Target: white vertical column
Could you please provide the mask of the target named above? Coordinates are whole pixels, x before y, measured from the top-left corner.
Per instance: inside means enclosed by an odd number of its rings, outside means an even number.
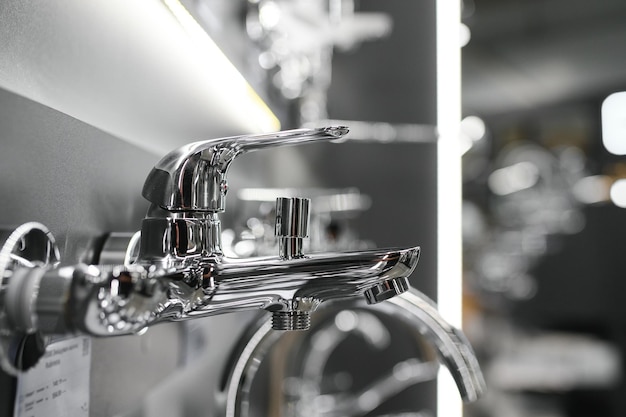
[[[437,223],[438,258],[437,273],[437,301],[440,313],[451,324],[460,328],[462,323],[462,229],[461,218],[462,196],[460,133],[461,103],[460,0],[436,0],[437,86],[437,123],[439,135],[438,143],[437,178]],[[455,384],[447,370],[441,370],[438,379],[438,415],[442,417],[456,417],[462,415],[462,403]]]

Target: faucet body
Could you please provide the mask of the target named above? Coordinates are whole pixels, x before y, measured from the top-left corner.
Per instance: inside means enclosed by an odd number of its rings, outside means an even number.
[[[408,290],[408,277],[418,263],[420,248],[381,250],[362,252],[303,255],[300,250],[290,251],[294,243],[306,236],[303,216],[309,216],[301,199],[285,199],[276,213],[288,212],[292,217],[277,216],[277,230],[290,234],[290,224],[298,224],[297,236],[283,236],[280,241],[286,242],[278,256],[241,259],[229,259],[223,254],[219,214],[225,210],[225,199],[228,189],[226,174],[235,157],[245,152],[270,147],[341,138],[348,130],[342,126],[318,129],[302,129],[267,135],[222,138],[189,144],[166,155],[151,171],[144,186],[143,195],[153,204],[142,224],[138,258],[133,263],[102,278],[102,270],[94,268],[84,270],[81,283],[85,286],[99,286],[98,295],[89,294],[92,301],[82,322],[75,324],[81,331],[96,335],[121,334],[136,332],[149,325],[165,320],[179,320],[255,308],[271,311],[276,319],[276,327],[285,330],[302,330],[308,327],[309,314],[324,300],[365,295],[372,304]],[[127,290],[119,293],[124,280]],[[89,305],[86,298],[78,304]],[[293,210],[294,204],[301,210]]]
[[[379,302],[408,290],[408,277],[417,265],[420,247],[303,255],[300,247],[294,250],[284,248],[278,256],[241,259],[231,259],[223,255],[219,214],[225,210],[225,200],[228,189],[226,174],[233,160],[243,153],[265,148],[341,138],[349,131],[342,126],[316,129],[299,129],[269,134],[215,139],[193,143],[175,150],[158,161],[146,180],[142,193],[152,204],[142,224],[138,255],[122,265],[77,265],[60,268],[49,265],[22,265],[3,263],[4,268],[21,278],[7,280],[12,293],[27,294],[29,288],[40,289],[34,296],[24,300],[24,307],[10,309],[7,327],[22,323],[20,331],[47,335],[79,332],[95,336],[110,336],[136,333],[156,323],[251,309],[263,309],[272,312],[276,330],[300,330],[308,328],[309,316],[324,300],[365,296],[369,303]],[[286,235],[280,238],[290,247],[306,235],[302,223],[299,228],[279,227]],[[282,227],[295,219],[283,218]],[[290,210],[300,216],[308,212]]]
[[[136,333],[149,326],[164,321],[176,321],[253,309],[262,309],[274,313],[277,329],[298,330],[307,328],[309,314],[323,301],[364,296],[372,302],[382,301],[385,292],[378,291],[378,287],[388,288],[389,295],[408,290],[407,274],[414,269],[419,257],[419,248],[374,250],[365,252],[328,253],[312,254],[304,258],[285,260],[278,256],[241,259],[231,259],[223,257],[203,258],[196,264],[167,269],[147,269],[139,265],[109,268],[92,266],[80,268],[70,267],[73,280],[70,310],[74,311],[71,328],[96,336],[103,336]],[[48,280],[61,279],[55,271],[50,271]],[[62,275],[70,275],[70,270]]]
[[[272,313],[272,330],[306,330],[310,325],[310,315],[324,301],[363,298],[370,304],[380,303],[410,290],[408,279],[419,261],[420,247],[377,249],[355,251],[302,254],[302,241],[308,234],[308,201],[300,199],[278,199],[276,231],[280,242],[278,255],[246,258],[230,258],[224,255],[219,214],[225,210],[225,200],[228,189],[226,174],[235,157],[245,152],[270,147],[341,138],[348,132],[343,126],[318,129],[301,129],[266,135],[223,138],[193,143],[173,151],[156,164],[145,182],[142,195],[152,203],[142,223],[138,247],[130,247],[123,265],[78,265],[58,267],[56,262],[26,262],[14,253],[22,236],[12,235],[0,252],[0,275],[3,279],[0,294],[0,363],[7,372],[15,374],[30,367],[12,360],[9,353],[24,345],[24,337],[59,335],[79,333],[101,337],[140,333],[149,326],[166,321],[176,321],[253,309],[262,309]],[[470,366],[475,373],[475,363],[468,363],[467,356],[471,349],[465,342],[448,342],[452,334],[438,321],[423,320],[441,351],[453,353],[442,356],[457,374]],[[473,377],[462,374],[460,388]],[[434,316],[431,310],[423,309],[426,318]],[[50,238],[46,243],[49,253],[54,241]],[[462,390],[466,398],[473,399],[473,395]]]

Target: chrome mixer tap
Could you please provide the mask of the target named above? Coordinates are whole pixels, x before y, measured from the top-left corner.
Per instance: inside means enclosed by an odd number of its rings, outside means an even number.
[[[110,336],[137,333],[149,326],[164,321],[175,321],[252,309],[262,309],[272,312],[274,330],[299,330],[308,328],[310,315],[322,301],[365,296],[368,303],[377,303],[409,290],[408,277],[417,265],[420,247],[331,253],[302,254],[301,241],[307,234],[308,202],[301,199],[279,200],[277,228],[282,243],[280,256],[231,259],[223,255],[219,213],[224,211],[228,187],[226,175],[233,160],[243,153],[264,148],[340,138],[349,131],[343,126],[316,129],[300,129],[269,134],[223,138],[192,143],[175,150],[161,159],[148,176],[143,189],[143,196],[153,204],[142,223],[139,254],[131,265],[79,265],[59,267],[54,264],[18,262],[15,253],[20,236],[11,236],[0,255],[0,275],[3,279],[0,295],[0,326],[3,332],[0,349],[4,366],[12,374],[24,368],[9,356],[26,336],[82,333],[94,336]]]

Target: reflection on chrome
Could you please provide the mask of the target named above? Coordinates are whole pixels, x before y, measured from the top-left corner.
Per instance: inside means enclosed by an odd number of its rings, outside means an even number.
[[[58,264],[60,255],[54,238],[48,228],[38,222],[29,222],[18,227],[7,236],[3,236],[4,242],[0,249],[0,367],[13,375],[32,366],[29,356],[24,354],[27,343],[37,358],[44,354],[43,349],[46,341],[43,334],[37,329],[37,324],[31,315],[25,314],[20,314],[20,310],[28,309],[35,300],[31,292],[34,288],[40,289],[37,277],[29,277],[19,271],[28,271],[32,268],[54,267]],[[20,286],[10,285],[16,281],[22,281]]]
[[[99,336],[137,332],[147,326],[163,321],[179,320],[251,309],[263,309],[273,312],[274,316],[306,320],[322,301],[340,298],[348,298],[367,294],[371,287],[385,286],[396,287],[386,283],[405,279],[415,266],[419,255],[418,247],[405,250],[374,250],[367,252],[312,254],[304,258],[283,260],[278,257],[267,257],[244,259],[215,258],[186,270],[150,270],[140,266],[125,268],[120,267],[109,270],[102,267],[73,268],[75,291],[73,299],[74,308],[83,307],[85,312],[73,323],[80,331]]]
[[[96,336],[109,336],[136,333],[155,323],[254,309],[264,309],[273,313],[273,327],[278,330],[300,330],[308,328],[311,314],[322,301],[365,296],[369,303],[378,303],[408,290],[408,277],[417,265],[420,251],[419,247],[345,252],[317,253],[306,256],[288,251],[280,256],[232,259],[223,255],[219,214],[225,210],[225,199],[228,188],[226,175],[232,161],[242,153],[275,146],[292,145],[321,140],[335,140],[349,132],[343,126],[315,129],[300,129],[269,134],[224,138],[192,143],[170,153],[157,163],[145,182],[142,195],[153,204],[142,223],[139,249],[129,248],[124,255],[138,253],[132,265],[127,259],[114,266],[81,264],[59,268],[43,265],[15,266],[14,275],[18,274],[23,278],[5,280],[9,290],[33,295],[32,300],[8,311],[8,323],[34,323],[31,330],[45,334],[65,334],[79,332]],[[288,244],[304,236],[288,234],[282,238]],[[5,310],[7,299],[0,299],[0,310]],[[45,287],[53,292],[35,291]],[[2,331],[15,331],[8,325]]]
[[[395,395],[416,384],[435,379],[439,364],[430,358],[415,357],[404,359],[399,358],[395,365],[355,392],[346,389],[349,383],[349,374],[334,373],[330,375],[325,373],[328,361],[334,350],[351,335],[363,340],[373,351],[382,353],[389,342],[389,335],[380,319],[369,311],[376,312],[394,321],[404,323],[409,331],[421,335],[435,350],[440,360],[449,370],[457,384],[461,397],[468,402],[476,400],[484,391],[485,385],[479,365],[471,347],[462,332],[446,323],[439,315],[431,300],[412,287],[409,291],[365,311],[350,303],[330,304],[325,309],[338,309],[335,318],[315,328],[315,332],[309,339],[296,343],[290,336],[274,331],[267,320],[259,321],[247,336],[240,355],[230,371],[225,389],[227,397],[226,417],[249,417],[260,411],[262,415],[269,410],[252,409],[252,401],[255,379],[264,361],[272,361],[271,370],[272,376],[282,370],[285,381],[279,382],[282,405],[275,404],[276,400],[265,399],[274,415],[320,417],[370,415],[385,401],[392,400]],[[298,363],[298,370],[295,375],[285,369],[291,367],[290,363]],[[289,358],[285,349],[300,350],[292,353],[297,359]]]

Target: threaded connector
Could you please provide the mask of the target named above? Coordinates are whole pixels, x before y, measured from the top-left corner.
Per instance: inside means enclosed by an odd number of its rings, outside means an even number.
[[[278,311],[272,313],[272,330],[306,330],[310,329],[311,315],[309,311]]]

